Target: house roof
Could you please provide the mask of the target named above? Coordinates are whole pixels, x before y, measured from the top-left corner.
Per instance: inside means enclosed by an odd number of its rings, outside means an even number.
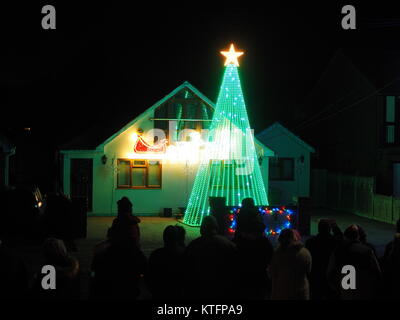
[[[335,114],[359,108],[364,108],[362,102],[377,95],[398,95],[400,91],[399,63],[397,58],[400,54],[399,50],[391,51],[382,49],[374,50],[362,48],[356,49],[343,49],[337,50],[312,90],[304,100],[302,106],[304,113],[303,119],[299,119],[299,126],[301,131],[305,130],[303,127]]]
[[[277,130],[281,131],[282,132],[289,137],[302,146],[310,152],[314,153],[315,149],[293,133],[281,124],[279,122],[275,122],[275,123],[265,129],[257,135],[261,140],[263,135],[264,136],[265,136],[272,133]],[[277,137],[280,135],[276,135],[272,137]]]
[[[317,112],[321,112],[321,105],[326,106],[330,105],[328,112],[331,112],[341,108],[345,105],[349,105],[360,99],[376,92],[377,88],[374,84],[359,68],[352,61],[342,50],[338,50],[334,55],[323,73],[305,100],[304,106],[308,107],[316,105],[318,106]]]
[[[190,89],[196,95],[202,100],[210,106],[214,108],[214,104],[208,98],[192,85],[187,81],[185,82],[172,91],[143,112],[136,117],[131,121],[124,126],[119,130],[102,142],[98,147],[101,147],[111,141],[120,134],[126,130],[136,122],[143,115],[147,113],[151,112],[155,109],[174,96],[183,89],[186,88]]]
[[[80,135],[62,145],[60,150],[95,150],[103,147],[105,144],[113,139],[134,123],[144,114],[153,110],[172,97],[184,88],[188,88],[203,101],[213,107],[213,103],[205,96],[187,81],[186,81],[143,112],[134,115],[134,119],[127,123],[126,122],[126,113],[123,118],[119,118],[114,117],[112,123],[109,118],[101,123],[97,123],[93,125]],[[114,128],[122,128],[117,131]],[[123,106],[122,110],[128,109]]]
[[[211,105],[212,102],[188,82],[186,81],[175,89],[170,93],[143,112],[134,114],[134,119],[128,123],[126,123],[126,117],[132,118],[132,115],[127,114],[126,110],[132,110],[132,105],[120,105],[118,108],[122,111],[113,116],[102,121],[98,121],[89,127],[85,132],[61,145],[60,149],[65,151],[70,150],[95,150],[102,147],[105,143],[115,137],[137,120],[140,117],[150,109],[154,109],[184,88],[188,88],[201,99],[206,103]],[[117,131],[116,132],[115,128],[123,128]]]
[[[395,91],[399,92],[399,58],[400,50],[396,48],[391,48],[391,49],[379,47],[369,48],[361,47],[363,48],[353,48],[343,49],[343,54],[346,55],[353,65],[382,93],[385,91]]]
[[[95,125],[82,135],[63,145],[61,149],[64,151],[71,150],[101,150],[104,146],[126,130],[142,117],[144,114],[149,113],[177,94],[183,89],[186,88],[192,91],[197,96],[212,108],[215,109],[215,104],[191,84],[187,81],[183,83],[143,112],[138,115],[131,121],[123,125],[119,130],[115,132],[115,128],[108,136],[104,137],[103,133],[100,138],[98,132],[100,132],[99,128]],[[274,155],[274,151],[273,151],[255,137],[254,138],[255,142],[259,145],[263,147],[265,156],[270,156]],[[106,128],[102,127],[100,131],[104,132]]]

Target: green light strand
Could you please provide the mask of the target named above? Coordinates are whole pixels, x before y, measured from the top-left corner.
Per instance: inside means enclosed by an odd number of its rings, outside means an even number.
[[[202,158],[196,176],[185,214],[184,223],[196,226],[200,225],[203,217],[209,214],[209,196],[221,196],[226,197],[226,205],[231,206],[239,206],[244,197],[252,197],[256,205],[268,205],[268,201],[255,148],[253,135],[252,135],[239,78],[238,69],[235,65],[231,64],[225,68],[224,75],[212,121],[210,127],[209,136],[212,142],[207,144],[205,152],[207,156]],[[245,174],[237,174],[245,168],[252,168],[252,171]]]

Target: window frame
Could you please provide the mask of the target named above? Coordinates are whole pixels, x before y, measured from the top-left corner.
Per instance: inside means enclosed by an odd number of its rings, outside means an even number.
[[[399,96],[394,94],[387,94],[381,96],[383,101],[383,114],[382,116],[383,118],[381,130],[381,145],[388,147],[394,146],[393,147],[400,145],[400,111],[398,107],[399,101]],[[387,107],[388,109],[387,98],[390,97],[394,97],[394,121],[387,121]],[[393,142],[388,142],[388,128],[393,125]]]
[[[162,189],[162,163],[161,159],[135,159],[121,158],[117,158],[117,182],[116,189]],[[149,185],[149,161],[155,161],[159,162],[159,177],[160,185]],[[130,164],[129,169],[129,180],[130,184],[129,186],[125,185],[120,185],[119,182],[119,164],[122,162],[128,162],[128,160]],[[132,178],[133,168],[145,168],[145,176],[146,186],[133,186],[132,183],[133,183]],[[134,162],[136,161],[144,161],[146,164],[140,164],[135,165]]]
[[[295,170],[295,158],[293,157],[276,157],[276,159],[278,160],[277,163],[281,164],[278,166],[279,170],[279,178],[277,179],[272,178],[271,175],[271,168],[274,162],[270,161],[269,166],[270,167],[269,170],[268,180],[271,181],[288,181],[286,182],[292,181],[290,182],[295,181],[296,177]],[[285,160],[289,160],[292,162],[292,166],[293,170],[292,171],[292,175],[290,179],[283,178],[283,161]]]

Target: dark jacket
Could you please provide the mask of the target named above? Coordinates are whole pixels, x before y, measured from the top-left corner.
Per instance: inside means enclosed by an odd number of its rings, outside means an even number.
[[[250,230],[249,229],[253,223],[262,223],[263,221],[259,211],[258,211],[257,207],[254,207],[250,208],[244,208],[240,209],[236,219],[237,225],[236,227],[235,238],[240,237],[242,233],[246,233]]]
[[[331,255],[328,267],[327,274],[328,280],[331,286],[340,294],[340,298],[346,300],[369,299],[374,298],[376,293],[381,274],[379,265],[373,250],[369,247],[356,240],[344,240]],[[342,273],[342,268],[347,265],[350,265],[354,267],[356,272],[356,289],[346,290],[342,287],[342,280],[344,276]]]
[[[192,299],[201,299],[205,298],[209,299],[233,297],[235,269],[234,264],[237,252],[236,245],[225,237],[218,235],[211,235],[209,236],[202,236],[192,241],[188,246],[185,252],[185,297]]]
[[[400,294],[399,290],[400,286],[400,233],[396,233],[394,240],[389,243],[386,247],[385,255],[382,259],[382,268],[384,279],[384,286],[385,284],[384,293],[386,294],[385,298],[400,299]]]
[[[270,285],[267,269],[269,267],[273,253],[273,247],[268,238],[260,236],[258,237],[252,237],[248,236],[239,238],[236,243],[238,250],[237,262],[235,263],[236,269],[236,280],[238,287],[238,291],[239,297],[247,299],[263,299],[265,298]]]
[[[185,248],[181,246],[174,246],[170,247],[165,247],[157,249],[150,254],[148,268],[146,275],[146,282],[152,295],[153,299],[179,299],[183,298],[183,283],[182,274],[184,265],[183,264],[183,256]]]
[[[147,264],[147,260],[142,251],[138,249],[135,245],[131,243],[117,244],[113,243],[104,251],[95,256],[92,263],[93,278],[91,292],[91,298],[98,299],[137,299],[140,293],[140,288],[139,284],[142,276],[146,272]]]
[[[311,295],[313,299],[325,299],[330,298],[334,295],[332,291],[329,286],[326,274],[329,262],[330,257],[333,252],[338,244],[337,239],[333,235],[329,234],[319,234],[307,240],[305,244],[306,247],[309,251],[312,257],[312,265],[310,277]]]
[[[139,249],[140,245],[140,230],[139,226],[140,220],[139,218],[129,213],[125,213],[123,214],[119,214],[117,218],[114,219],[111,227],[108,232],[108,237],[111,242],[123,242],[127,240],[132,241]]]
[[[25,264],[22,259],[11,251],[0,244],[0,299],[18,299],[25,298],[28,290],[28,273]]]

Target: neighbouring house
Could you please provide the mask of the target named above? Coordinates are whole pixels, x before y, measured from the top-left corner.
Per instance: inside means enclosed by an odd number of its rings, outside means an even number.
[[[202,149],[201,130],[209,128],[214,109],[214,103],[212,102],[188,82],[184,83],[121,128],[114,128],[113,133],[105,139],[99,139],[99,134],[91,132],[70,142],[62,147],[63,169],[63,192],[72,197],[83,197],[87,199],[89,212],[93,215],[116,215],[116,201],[126,195],[133,202],[135,214],[144,215],[161,215],[166,207],[176,213],[187,205],[198,166],[197,157]],[[275,153],[255,138],[256,151],[261,166],[263,181],[268,191],[268,170],[269,158]],[[166,135],[161,139],[154,129],[161,129]]]
[[[6,137],[4,135],[0,134],[0,187],[7,186],[9,186],[10,182],[10,159],[15,153],[16,146]]]
[[[309,197],[310,193],[310,154],[315,152],[314,148],[309,145],[278,122],[276,122],[257,135],[258,140],[269,147],[274,151],[275,155],[269,159],[269,200],[271,204],[295,204],[298,197]]]
[[[303,104],[304,119],[300,119],[295,125],[295,132],[311,143],[318,150],[313,166],[318,169],[325,169],[331,172],[356,176],[373,177],[375,182],[375,192],[384,195],[400,197],[400,84],[398,73],[400,69],[398,56],[399,52],[387,52],[369,52],[370,60],[362,62],[359,53],[338,51],[334,56],[319,80]]]

